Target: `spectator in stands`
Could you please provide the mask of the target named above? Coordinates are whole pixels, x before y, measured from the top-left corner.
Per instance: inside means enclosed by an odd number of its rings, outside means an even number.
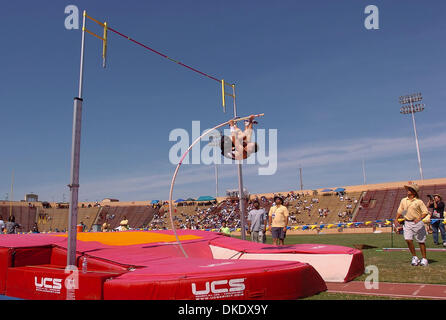
[[[37,223],[34,223],[34,224],[31,231],[33,232],[31,233],[40,233],[38,229],[38,227]]]
[[[124,216],[122,221],[120,223],[120,227],[121,227],[120,231],[125,231],[129,230],[128,221],[126,217],[127,216]]]
[[[398,224],[400,218],[404,219],[403,230],[404,236],[412,257],[411,265],[415,266],[419,265],[424,266],[428,266],[428,261],[426,257],[426,247],[425,243],[426,239],[426,230],[424,224],[423,219],[427,217],[429,213],[427,208],[423,201],[419,199],[419,187],[414,184],[404,186],[407,192],[407,196],[401,200],[397,213],[396,220]],[[422,256],[421,262],[417,256],[413,242],[414,236],[419,245]]]
[[[8,234],[14,234],[16,233],[18,228],[22,228],[21,227],[18,223],[15,222],[15,216],[11,215],[8,219],[8,223],[7,221],[5,225],[7,235]]]
[[[230,228],[226,226],[226,221],[223,221],[221,227],[219,231],[221,233],[225,236],[229,236],[230,237],[231,235]]]
[[[264,208],[260,208],[260,204],[258,200],[254,200],[253,204],[254,208],[249,211],[247,220],[248,222],[248,233],[251,233],[251,241],[256,242],[263,242],[263,236],[266,232],[266,228],[265,217],[266,212]],[[263,227],[261,230],[261,225]]]
[[[5,224],[2,216],[0,214],[0,232],[3,233],[5,228]]]
[[[432,214],[432,221],[431,223],[433,231],[433,238],[435,245],[439,245],[438,231],[440,230],[441,236],[442,241],[444,246],[446,247],[446,238],[445,225],[443,224],[444,214],[444,210],[445,206],[440,195],[439,194],[435,194],[429,197],[427,206],[433,209]]]
[[[280,245],[284,245],[284,240],[286,236],[286,232],[287,228],[289,214],[287,208],[283,204],[283,198],[279,196],[275,196],[274,199],[275,206],[271,207],[268,215],[269,217],[269,224],[272,236],[273,241],[273,245],[277,245],[278,239]]]
[[[104,232],[109,232],[110,230],[110,224],[105,221],[102,225],[101,227],[101,231]]]
[[[81,227],[82,225],[82,232],[85,232],[87,227],[81,220],[80,225]]]

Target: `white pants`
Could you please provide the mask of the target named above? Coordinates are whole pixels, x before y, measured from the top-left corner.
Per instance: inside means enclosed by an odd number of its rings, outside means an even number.
[[[427,240],[426,239],[427,236],[425,227],[423,221],[418,221],[420,222],[416,223],[412,221],[405,221],[403,226],[404,238],[406,240],[413,240],[414,236],[418,243],[423,243]]]

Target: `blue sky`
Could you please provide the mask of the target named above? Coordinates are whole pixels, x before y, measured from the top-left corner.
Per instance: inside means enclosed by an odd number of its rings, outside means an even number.
[[[201,1],[45,1],[7,1],[0,3],[0,34],[2,38],[0,92],[1,99],[0,146],[0,200],[10,193],[12,171],[14,171],[14,200],[22,199],[26,192],[38,193],[41,200],[60,201],[69,199],[70,160],[73,101],[78,89],[81,30],[65,30],[65,6],[74,5],[101,21],[107,21],[111,27],[173,58],[218,78],[236,83],[238,115],[265,112],[257,128],[278,130],[278,169],[274,175],[258,176],[258,165],[244,165],[244,185],[253,193],[299,190],[299,167],[303,168],[304,189],[363,184],[362,163],[364,158],[368,183],[419,179],[419,172],[411,116],[399,114],[398,96],[422,91],[426,109],[416,115],[424,179],[445,177],[446,141],[445,77],[446,63],[446,26],[444,1],[364,1],[360,0],[320,1]],[[175,144],[168,139],[171,129],[180,128],[191,131],[192,121],[199,120],[203,130],[232,118],[232,109],[223,114],[221,104],[221,89],[218,83],[162,58],[114,34],[109,32],[108,68],[101,68],[101,42],[88,34],[86,38],[86,47],[79,201],[92,201],[114,196],[122,201],[166,199],[175,166],[168,161],[169,149]],[[183,165],[178,176],[173,198],[215,195],[214,165]],[[220,165],[219,170],[219,193],[238,187],[236,165]],[[379,8],[379,30],[366,30],[364,8],[371,3]],[[88,21],[88,28],[100,34],[99,26]]]

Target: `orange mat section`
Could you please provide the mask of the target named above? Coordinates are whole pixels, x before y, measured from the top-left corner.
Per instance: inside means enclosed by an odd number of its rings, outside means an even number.
[[[122,246],[142,244],[147,243],[170,242],[176,242],[176,239],[174,235],[163,234],[159,233],[148,232],[134,231],[127,231],[123,232],[103,232],[81,233],[77,233],[77,240],[88,242],[98,242],[107,245],[118,246]],[[178,237],[180,241],[202,239],[202,237],[194,235],[182,235]],[[53,235],[60,237],[68,237],[67,233],[60,235]]]

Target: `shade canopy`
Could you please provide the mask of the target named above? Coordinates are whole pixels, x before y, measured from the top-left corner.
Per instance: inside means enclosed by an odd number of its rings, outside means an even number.
[[[212,201],[216,200],[216,198],[209,196],[201,196],[195,201]]]
[[[328,189],[324,189],[320,192],[331,192],[334,190],[330,189],[326,188]]]

